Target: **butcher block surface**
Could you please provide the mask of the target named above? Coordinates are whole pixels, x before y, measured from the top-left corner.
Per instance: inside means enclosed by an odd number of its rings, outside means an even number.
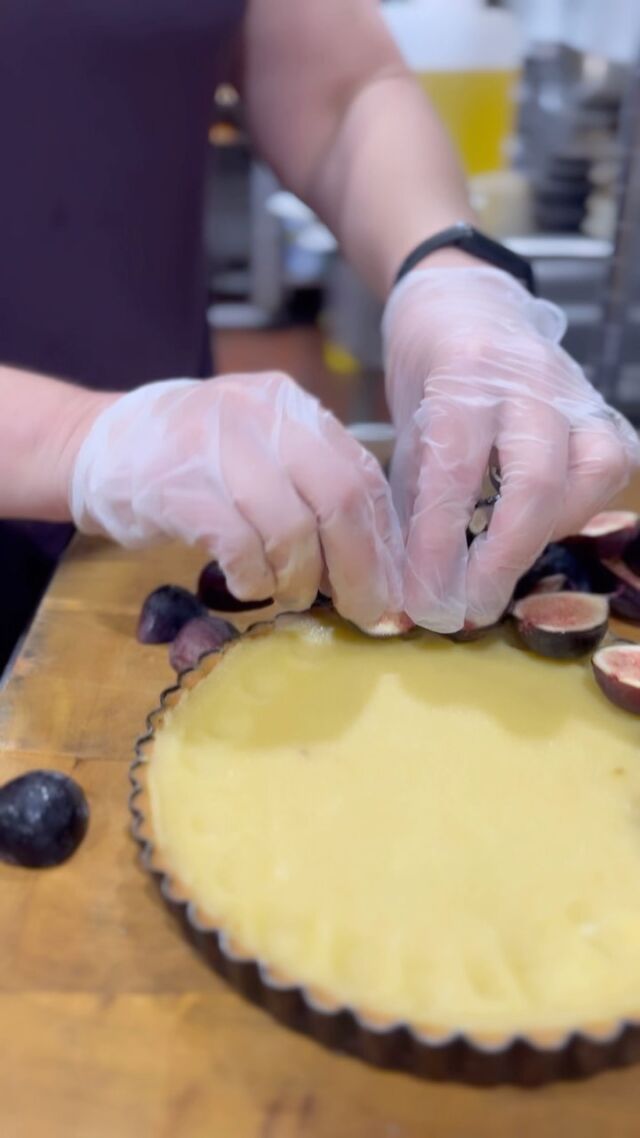
[[[165,647],[138,645],[134,632],[141,601],[152,588],[169,581],[193,587],[202,558],[193,551],[173,546],[132,554],[98,540],[76,539],[56,574],[0,698],[0,781],[39,766],[71,772],[89,795],[92,823],[86,840],[69,864],[40,872],[0,866],[0,1138],[312,1138],[564,1138],[571,1133],[586,1138],[635,1138],[640,1128],[640,1067],[610,1072],[585,1082],[556,1084],[542,1090],[486,1089],[423,1082],[404,1075],[380,1071],[326,1050],[278,1025],[226,987],[182,938],[138,862],[137,849],[129,834],[128,771],[134,742],[161,690],[173,681]],[[622,501],[640,506],[639,479]]]

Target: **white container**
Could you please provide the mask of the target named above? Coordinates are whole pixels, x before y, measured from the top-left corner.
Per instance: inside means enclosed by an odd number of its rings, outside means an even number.
[[[383,17],[406,62],[416,74],[457,144],[468,174],[484,173],[505,167],[507,157],[507,143],[513,124],[514,95],[522,54],[522,40],[518,22],[512,13],[502,9],[484,7],[480,0],[397,0],[382,6]]]

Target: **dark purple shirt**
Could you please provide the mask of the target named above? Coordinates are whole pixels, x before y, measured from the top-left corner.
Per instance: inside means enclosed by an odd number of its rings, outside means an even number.
[[[124,390],[158,378],[206,375],[210,370],[206,324],[206,285],[202,235],[202,218],[207,139],[213,96],[244,11],[244,0],[0,0],[0,361],[69,378],[93,387]],[[0,523],[0,659],[26,618],[70,530]]]

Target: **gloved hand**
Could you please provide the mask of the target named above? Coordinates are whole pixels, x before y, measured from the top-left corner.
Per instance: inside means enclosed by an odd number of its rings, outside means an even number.
[[[150,384],[117,399],[98,415],[79,449],[71,480],[70,502],[73,519],[82,532],[107,535],[125,546],[139,546],[163,537],[203,543],[208,554],[219,562],[232,592],[242,600],[273,596],[282,609],[303,610],[313,601],[321,582],[341,613],[369,631],[383,614],[401,609],[402,540],[387,483],[378,464],[316,400],[285,375],[270,373],[227,376],[208,381],[176,380]]]
[[[457,267],[416,270],[402,280],[389,297],[383,323],[388,403],[398,435],[390,476],[394,498],[405,536],[404,607],[414,622],[439,632],[457,631],[465,624],[481,626],[495,621],[506,608],[516,581],[549,542],[576,531],[625,484],[640,455],[636,433],[628,422],[607,405],[559,344],[566,327],[564,316],[553,304],[532,298],[511,276],[492,268]],[[486,533],[475,540],[468,552],[465,534],[490,458],[496,453],[502,479],[501,495]]]

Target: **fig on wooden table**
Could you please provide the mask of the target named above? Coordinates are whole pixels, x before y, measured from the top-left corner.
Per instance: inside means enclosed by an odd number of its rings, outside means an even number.
[[[86,834],[89,820],[89,807],[83,791],[76,781],[59,771],[37,769],[13,779],[0,788],[0,860],[30,868],[53,867],[65,861],[74,853]]]
[[[140,642],[147,644],[167,643],[173,641],[184,624],[198,616],[206,615],[206,609],[196,596],[183,587],[169,584],[160,586],[147,596],[142,607],[137,628],[137,637]]]

